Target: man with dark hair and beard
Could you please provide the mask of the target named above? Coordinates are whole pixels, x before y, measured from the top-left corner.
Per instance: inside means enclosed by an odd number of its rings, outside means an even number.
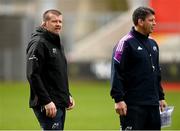
[[[160,130],[161,126],[160,113],[160,109],[162,112],[167,105],[164,96],[163,89],[161,86],[161,76],[159,62],[159,49],[156,41],[149,37],[149,34],[152,33],[156,24],[155,19],[155,14],[154,10],[148,7],[140,7],[134,10],[132,17],[134,25],[129,33],[122,38],[115,47],[113,53],[112,61],[111,80],[111,95],[115,102],[115,108],[116,112],[120,115],[120,121],[122,130]]]

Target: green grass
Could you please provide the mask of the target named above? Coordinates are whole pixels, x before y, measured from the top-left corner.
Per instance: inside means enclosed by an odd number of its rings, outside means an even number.
[[[83,82],[77,81],[70,81],[70,89],[73,96],[76,102],[76,107],[72,110],[67,112],[67,115],[65,125],[65,130],[89,130],[93,129],[100,130],[98,129],[107,130],[114,130],[119,129],[119,119],[114,110],[114,104],[109,94],[110,86],[109,82],[98,82],[90,81],[92,82],[84,81]],[[15,130],[24,129],[29,129],[31,130],[36,129],[40,129],[39,125],[32,111],[28,106],[29,92],[29,88],[27,83],[0,83],[0,129],[11,129]],[[179,121],[180,117],[180,105],[178,101],[180,98],[180,92],[166,92],[166,98],[169,105],[176,106],[173,115],[172,122],[173,120],[172,126],[167,128],[162,129],[180,129]]]

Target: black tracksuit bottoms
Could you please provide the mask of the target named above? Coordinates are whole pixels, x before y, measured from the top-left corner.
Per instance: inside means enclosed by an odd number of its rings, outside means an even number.
[[[121,129],[124,130],[159,130],[161,129],[161,125],[160,114],[159,106],[141,106],[131,105],[127,105],[127,115],[125,116],[120,116]]]
[[[53,118],[48,117],[47,118],[46,113],[44,108],[36,107],[38,108],[33,108],[33,110],[43,130],[62,130],[64,129],[64,125],[66,112],[65,108],[57,108],[57,113],[55,117]]]

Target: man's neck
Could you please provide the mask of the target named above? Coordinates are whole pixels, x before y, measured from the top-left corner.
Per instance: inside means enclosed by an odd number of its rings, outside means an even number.
[[[140,27],[136,26],[135,27],[135,31],[136,31],[142,34],[143,35],[148,36],[150,34],[145,33]]]

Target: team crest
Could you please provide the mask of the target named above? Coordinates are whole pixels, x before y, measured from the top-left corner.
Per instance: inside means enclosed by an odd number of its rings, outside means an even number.
[[[157,51],[157,47],[155,46],[153,46],[153,49],[156,53]]]
[[[52,49],[53,54],[57,54],[57,49],[55,48]]]

